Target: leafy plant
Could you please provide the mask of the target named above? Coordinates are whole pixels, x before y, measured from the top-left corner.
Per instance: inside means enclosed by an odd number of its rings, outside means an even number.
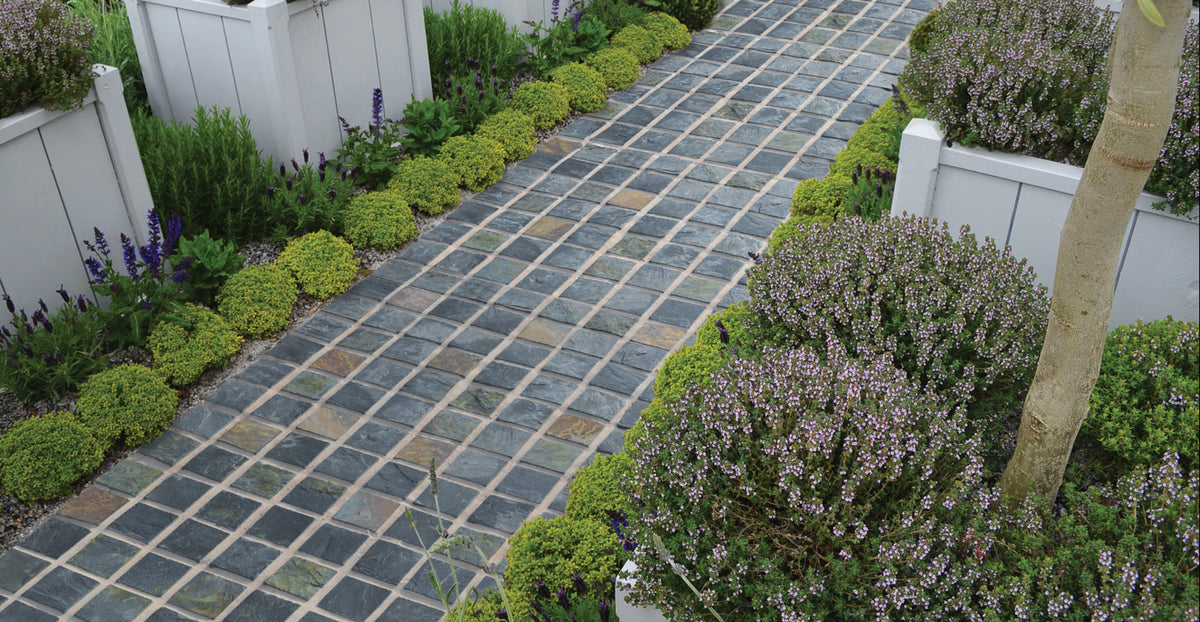
[[[614,533],[604,521],[564,517],[548,519],[537,517],[522,524],[510,541],[508,564],[504,574],[505,584],[512,592],[533,596],[544,590],[550,594],[572,588],[575,575],[579,575],[585,585],[603,584],[615,576],[624,560],[623,553]]]
[[[92,37],[92,28],[86,21],[73,14],[59,0],[3,0],[0,4],[0,118],[7,117],[35,104],[51,110],[66,110],[78,106],[92,85],[91,64],[89,60],[89,48]]]
[[[1186,30],[1174,115],[1158,161],[1146,186],[1147,190],[1164,196],[1166,200],[1155,206],[1160,209],[1166,209],[1175,214],[1193,214],[1200,201],[1200,101],[1197,96],[1200,91],[1200,36],[1196,27]]]
[[[434,99],[418,100],[414,98],[405,109],[402,123],[408,132],[401,139],[401,144],[409,155],[435,156],[440,152],[442,144],[452,136],[458,133],[461,127],[452,113],[448,102],[442,99]]]
[[[521,84],[513,95],[510,104],[511,108],[527,114],[534,122],[535,128],[542,130],[549,129],[569,115],[570,111],[569,95],[563,86],[549,82],[535,81]]]
[[[525,65],[530,72],[539,77],[546,77],[551,69],[565,63],[580,60],[595,51],[608,46],[608,36],[611,32],[599,19],[580,10],[576,10],[570,19],[559,20],[557,14],[553,15],[550,27],[544,26],[543,22],[529,23],[532,28],[531,33],[525,36],[532,52],[527,59]]]
[[[178,249],[171,255],[170,264],[179,267],[187,273],[183,285],[183,290],[187,299],[210,306],[217,291],[227,279],[241,270],[245,257],[238,253],[233,243],[226,240],[211,237],[206,230],[198,235],[180,238]]]
[[[477,7],[454,0],[449,10],[439,14],[426,7],[424,11],[426,35],[432,82],[436,89],[450,78],[475,70],[468,67],[474,62],[484,73],[483,82],[488,85],[494,77],[500,82],[506,82],[516,75],[519,60],[525,53],[523,41],[515,26],[510,27],[499,13],[492,9]]]
[[[67,4],[73,11],[91,24],[94,32],[87,58],[91,64],[102,64],[112,66],[118,70],[122,80],[124,96],[128,110],[148,110],[148,99],[126,7],[121,0],[68,0]]]
[[[495,77],[485,78],[486,73],[478,62],[473,59],[468,59],[468,71],[464,74],[456,74],[447,79],[446,88],[440,93],[451,104],[451,110],[461,132],[472,132],[487,116],[504,109],[507,84]]]
[[[632,85],[640,75],[640,68],[636,57],[627,49],[611,47],[599,50],[585,58],[585,63],[601,74],[607,87],[617,90],[622,90]]]
[[[439,158],[448,165],[463,187],[478,193],[500,180],[505,170],[505,150],[498,142],[477,136],[454,136],[445,143]]]
[[[324,153],[319,153],[316,168],[310,163],[308,150],[302,150],[302,163],[290,159],[291,169],[285,164],[280,163],[272,185],[267,188],[267,216],[272,238],[282,240],[300,232],[327,229],[337,231],[345,204],[353,194],[357,178],[356,169],[346,167],[340,162],[327,162]]]
[[[514,109],[506,109],[491,116],[480,125],[475,132],[477,136],[494,140],[500,144],[505,150],[505,162],[511,162],[520,160],[532,155],[537,143],[533,120],[526,114]]]
[[[240,335],[251,339],[265,337],[284,328],[299,294],[295,281],[288,273],[273,264],[247,267],[229,278],[221,288],[217,296],[218,312]]]
[[[386,190],[357,195],[348,204],[345,212],[343,225],[346,239],[357,248],[393,249],[415,238],[418,234],[411,209],[406,201],[394,192]]]
[[[358,183],[372,189],[382,186],[390,177],[394,168],[394,164],[402,155],[400,147],[400,123],[383,117],[383,97],[381,89],[377,88],[372,92],[371,123],[365,128],[350,126],[344,118],[339,117],[345,136],[342,147],[338,149],[338,157],[353,171]]]
[[[62,287],[57,291],[63,300],[62,306],[52,313],[44,301],[38,300],[39,307],[28,317],[23,309],[18,312],[8,295],[2,296],[11,316],[11,330],[6,326],[0,326],[0,384],[11,394],[26,403],[46,398],[57,398],[72,390],[88,376],[106,367],[104,324],[98,309],[82,296],[72,299]]]
[[[619,31],[626,26],[640,22],[644,16],[649,15],[638,0],[631,2],[627,0],[593,0],[583,7],[584,14],[595,17],[611,34]]]
[[[607,95],[604,79],[597,71],[581,63],[575,62],[559,66],[550,72],[550,77],[552,82],[563,86],[567,91],[571,108],[584,113],[594,111],[603,107],[606,101]]]
[[[663,49],[663,44],[654,34],[638,25],[630,25],[613,35],[611,43],[615,47],[626,49],[632,53],[640,64],[647,64],[656,60],[661,56]]]
[[[607,456],[597,455],[590,464],[579,470],[569,485],[569,493],[565,514],[570,518],[594,520],[603,523],[610,521],[609,513],[620,512],[632,513],[632,507],[625,493],[623,484],[627,479],[632,466],[628,454],[619,453]]]
[[[356,276],[359,263],[350,244],[327,231],[320,230],[289,241],[275,263],[294,278],[301,291],[315,298],[323,300],[344,292],[350,285]]]
[[[686,26],[690,31],[698,31],[707,28],[719,8],[718,0],[652,0],[659,4],[659,10],[674,17]]]
[[[851,184],[843,203],[844,213],[876,222],[890,213],[895,181],[894,173],[886,169],[867,167],[852,172],[850,176]]]
[[[115,265],[107,239],[98,228],[94,229],[95,241],[83,241],[92,255],[85,260],[92,291],[109,300],[108,310],[101,314],[107,330],[109,342],[117,348],[133,345],[144,346],[150,328],[156,320],[180,310],[183,297],[183,284],[188,276],[183,266],[177,266],[172,270],[168,260],[178,240],[182,226],[178,215],[171,215],[165,238],[162,234],[157,213],[151,209],[148,215],[149,235],[148,245],[137,247],[125,233],[120,233],[124,274],[119,273]]]
[[[420,156],[401,161],[387,189],[395,194],[412,208],[430,215],[441,214],[446,208],[456,206],[460,202],[459,178],[450,165],[440,159]]]
[[[125,364],[93,375],[81,385],[76,403],[79,419],[94,432],[105,448],[122,439],[130,446],[138,446],[153,440],[166,429],[174,418],[178,401],[178,392],[168,386],[162,376],[149,368],[135,364]]]
[[[793,194],[791,214],[798,219],[798,224],[830,224],[844,213],[843,205],[854,184],[847,175],[832,174],[823,179],[811,179],[800,181]]]
[[[242,342],[241,336],[221,317],[206,307],[188,303],[179,312],[168,318],[161,319],[155,324],[149,337],[148,346],[153,356],[153,369],[161,374],[173,386],[185,386],[196,380],[205,370],[222,367],[239,348]]]
[[[103,461],[105,448],[90,429],[69,412],[53,412],[16,422],[0,439],[0,485],[6,493],[28,503],[53,499],[69,494],[76,482],[97,469]]]

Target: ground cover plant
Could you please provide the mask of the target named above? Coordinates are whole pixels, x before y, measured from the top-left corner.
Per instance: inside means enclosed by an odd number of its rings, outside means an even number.
[[[640,68],[636,57],[629,50],[614,47],[601,49],[585,58],[585,63],[601,74],[608,88],[619,90],[627,88],[633,84],[640,75]]]
[[[90,428],[69,412],[54,412],[18,422],[0,438],[0,486],[5,492],[28,502],[53,499],[69,493],[77,481],[99,467],[104,457],[105,447]]]
[[[537,143],[533,119],[528,115],[514,109],[507,109],[491,116],[477,129],[476,135],[494,140],[500,144],[505,150],[505,162],[512,162],[520,160],[532,155]]]
[[[473,135],[452,137],[444,145],[439,157],[447,165],[462,187],[475,192],[482,191],[498,181],[504,173],[506,151],[499,143],[488,138]]]
[[[401,162],[388,186],[388,190],[394,193],[412,208],[429,215],[436,215],[457,205],[461,198],[459,187],[460,180],[451,165],[442,159],[416,156]],[[488,134],[482,132],[477,135],[488,139]]]
[[[575,62],[562,65],[550,72],[551,82],[563,86],[567,91],[570,105],[572,109],[581,112],[591,112],[602,108],[606,101],[607,96],[605,83],[603,78],[598,72],[584,64]]]
[[[204,306],[188,303],[170,317],[158,320],[151,332],[148,341],[148,347],[153,356],[153,369],[163,375],[169,384],[178,387],[192,383],[206,370],[223,366],[240,347],[242,340],[238,332],[216,313]]]
[[[92,376],[81,385],[76,404],[79,419],[94,432],[106,449],[121,440],[130,446],[142,445],[154,439],[166,429],[174,418],[178,397],[177,391],[168,386],[164,378],[152,369],[136,364],[123,364]]]
[[[92,85],[89,51],[93,32],[90,24],[70,11],[63,3],[57,0],[4,0],[0,5],[0,118],[9,116],[35,104],[51,110],[64,110],[77,107]]]
[[[535,127],[540,130],[549,129],[569,115],[570,111],[570,96],[565,87],[551,82],[535,81],[523,83],[516,91],[510,101],[510,105],[513,109],[525,113],[533,120]]]
[[[357,195],[348,204],[344,219],[345,238],[356,248],[392,249],[417,237],[417,231],[412,211],[408,204],[398,193],[386,190]]]

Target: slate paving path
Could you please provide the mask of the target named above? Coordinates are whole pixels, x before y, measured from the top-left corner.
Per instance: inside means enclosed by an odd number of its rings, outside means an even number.
[[[178,420],[169,431],[113,468],[18,546],[0,556],[0,621],[83,620],[432,621],[441,617],[420,546],[435,541],[438,516],[454,530],[471,535],[499,562],[505,541],[526,518],[562,514],[570,477],[595,454],[619,451],[624,433],[651,399],[654,371],[668,353],[687,342],[707,314],[744,299],[747,252],[762,250],[772,229],[786,216],[797,181],[822,175],[855,128],[886,98],[907,56],[902,41],[930,7],[930,0],[742,0],[728,5],[684,51],[668,54],[599,112],[580,118],[380,269],[279,341],[270,351]],[[439,465],[439,513],[430,494],[426,473],[431,458]],[[477,567],[466,566],[462,578],[487,586]]]

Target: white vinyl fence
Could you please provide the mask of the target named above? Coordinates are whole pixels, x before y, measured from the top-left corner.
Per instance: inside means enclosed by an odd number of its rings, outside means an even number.
[[[1012,247],[1015,256],[1027,258],[1043,284],[1052,287],[1061,230],[1083,169],[1077,167],[1026,157],[958,146],[948,147],[936,122],[915,118],[904,132],[892,210],[893,215],[905,212],[946,221],[953,231],[966,223],[978,237],[987,236]],[[1173,316],[1177,320],[1200,321],[1200,230],[1196,221],[1153,209],[1152,204],[1162,198],[1144,192],[1135,209],[1122,250],[1110,326]]]
[[[153,204],[124,101],[120,76],[115,68],[95,65],[94,87],[77,111],[51,111],[36,106],[0,120],[0,223],[0,288],[20,307],[32,312],[40,298],[54,308],[62,302],[55,292],[62,284],[70,294],[91,295],[83,262],[89,254],[80,241],[93,238],[93,228],[98,228],[115,241],[122,232],[129,234],[141,245],[147,243],[146,217]],[[0,323],[8,323],[7,312],[3,312]]]
[[[344,139],[338,117],[363,127],[370,121],[372,89],[382,88],[386,116],[398,119],[414,94],[418,100],[432,96],[421,0],[255,0],[246,6],[230,6],[219,0],[128,0],[129,17],[152,109],[162,119],[190,122],[197,106],[230,108],[235,115],[245,114],[262,153],[279,159],[296,158],[303,148],[333,156]]]

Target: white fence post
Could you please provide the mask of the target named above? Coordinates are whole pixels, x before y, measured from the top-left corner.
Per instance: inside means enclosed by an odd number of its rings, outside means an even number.
[[[147,219],[148,213],[154,206],[136,140],[133,134],[128,111],[123,94],[123,84],[117,68],[96,64],[92,69],[95,74],[94,86],[97,98],[96,105],[97,115],[106,139],[106,143],[130,225],[129,230],[140,245],[148,244],[149,235]]]
[[[904,130],[900,149],[899,164],[894,190],[891,214],[895,216],[907,213],[923,217],[930,215],[937,176],[942,138],[936,122],[925,119],[913,119]]]
[[[169,118],[171,114],[169,100],[158,52],[151,36],[147,13],[147,7],[142,0],[126,0],[128,17],[130,24],[137,54],[151,109],[162,118]]]
[[[290,33],[288,29],[289,13],[286,0],[254,0],[247,7],[264,83],[260,91],[266,99],[265,103],[269,113],[269,119],[256,119],[254,122],[268,124],[271,144],[265,144],[259,139],[259,148],[266,154],[273,154],[283,157],[287,155],[296,156],[308,145],[309,140],[303,112],[301,95],[297,77]]]

